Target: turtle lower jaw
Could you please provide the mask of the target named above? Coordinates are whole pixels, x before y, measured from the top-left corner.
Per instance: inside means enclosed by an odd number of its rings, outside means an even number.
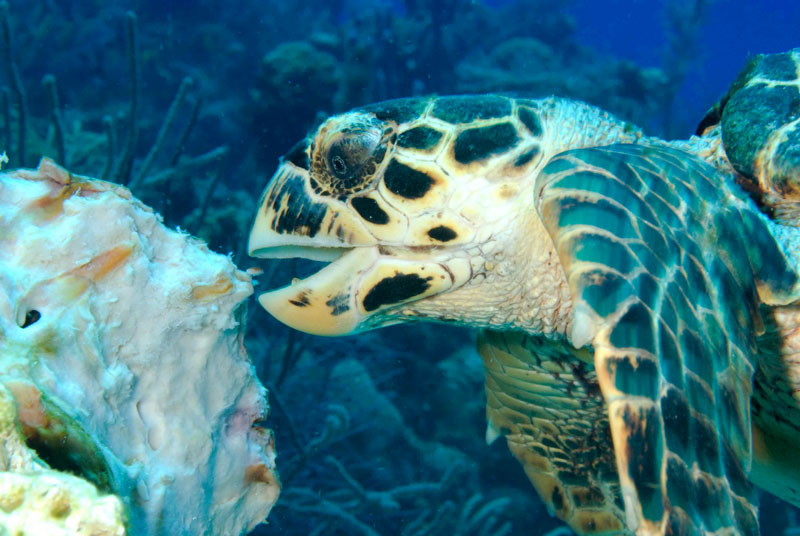
[[[301,258],[329,262],[324,268],[304,279],[296,279],[286,286],[261,294],[257,299],[266,311],[283,323],[295,329],[316,335],[331,336],[344,335],[354,332],[363,318],[355,302],[359,283],[365,273],[371,270],[380,255],[377,247],[338,248],[298,246],[283,246],[264,250],[254,250],[251,255],[266,258]]]
[[[430,252],[400,251],[378,246],[363,246],[348,248],[318,248],[287,246],[283,250],[256,251],[262,257],[295,256],[332,262],[305,279],[296,279],[286,286],[261,294],[257,299],[267,312],[289,327],[315,335],[339,336],[413,320],[413,315],[401,314],[411,303],[459,288],[470,279],[472,273],[469,259],[445,254],[431,257]]]

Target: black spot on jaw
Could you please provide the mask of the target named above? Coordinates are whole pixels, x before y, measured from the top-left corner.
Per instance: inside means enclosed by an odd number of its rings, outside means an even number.
[[[304,139],[294,145],[287,154],[283,156],[283,161],[289,162],[303,169],[308,170],[310,169],[309,159],[306,151],[308,145],[308,141]]]
[[[457,233],[450,228],[445,226],[440,225],[429,230],[427,234],[430,237],[441,242],[446,242],[452,240],[457,237]]]
[[[367,197],[354,197],[351,201],[352,205],[362,218],[371,223],[381,225],[387,224],[389,221],[389,217],[384,210],[381,209],[379,205],[374,199]]]
[[[542,132],[541,123],[537,114],[533,111],[524,107],[520,107],[518,111],[518,115],[521,121],[534,136],[541,136]]]
[[[501,124],[464,130],[457,136],[454,148],[454,157],[457,162],[464,164],[468,164],[507,150],[513,147],[520,140],[512,124],[508,123]]]
[[[384,181],[388,190],[399,196],[409,199],[417,199],[423,197],[434,184],[434,180],[424,173],[414,169],[393,159],[390,162],[384,174]]]
[[[429,280],[432,278],[423,278],[416,274],[401,274],[399,273],[391,277],[385,278],[377,283],[368,293],[364,299],[363,304],[365,310],[369,312],[375,310],[384,305],[401,302],[425,292],[430,286]]]
[[[409,130],[399,135],[397,143],[399,147],[423,150],[428,150],[436,146],[442,137],[442,133],[432,128],[424,126],[420,126]]]
[[[22,328],[26,328],[37,322],[41,318],[41,314],[36,310],[31,310],[26,313],[23,323],[20,327]]]
[[[327,306],[331,307],[331,315],[336,316],[340,315],[344,313],[350,309],[349,304],[349,295],[345,294],[340,294],[335,296],[326,302]]]
[[[432,113],[434,117],[453,124],[466,123],[479,119],[488,119],[508,116],[511,112],[511,101],[507,98],[494,95],[480,96],[462,96],[442,97],[436,100]]]
[[[287,301],[293,305],[299,307],[303,307],[307,306],[311,303],[305,293],[300,293],[296,299],[291,299]]]
[[[539,147],[535,147],[520,155],[514,163],[514,167],[519,167],[523,166],[528,163],[539,153]]]

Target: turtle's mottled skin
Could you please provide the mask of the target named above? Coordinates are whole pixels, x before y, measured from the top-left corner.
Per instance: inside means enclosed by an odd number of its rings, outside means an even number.
[[[716,135],[707,127],[721,123],[721,134],[726,153],[737,172],[749,181],[745,186],[757,194],[763,203],[771,208],[771,215],[794,226],[800,221],[800,107],[800,48],[780,54],[755,56],[718,104],[711,110],[698,129],[698,134]]]
[[[316,334],[341,335],[406,321],[434,320],[481,328],[478,345],[486,366],[488,441],[503,435],[546,505],[580,534],[690,535],[697,534],[758,535],[756,485],[800,505],[800,470],[791,463],[800,442],[800,291],[797,219],[792,216],[793,193],[800,182],[798,51],[781,55],[762,57],[741,76],[726,98],[703,123],[704,136],[670,143],[644,136],[640,130],[590,106],[560,99],[528,100],[494,96],[435,97],[384,102],[329,119],[287,155],[263,195],[250,238],[250,254],[265,257],[302,257],[334,261],[315,275],[259,297],[264,308],[288,325]]]

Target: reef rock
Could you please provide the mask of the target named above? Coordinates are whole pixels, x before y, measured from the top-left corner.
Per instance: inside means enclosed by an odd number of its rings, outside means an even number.
[[[37,525],[38,534],[84,534],[67,528],[69,516],[80,526],[80,516],[109,521],[88,534],[118,534],[119,519],[127,518],[127,533],[139,535],[243,534],[266,517],[279,494],[271,432],[259,426],[268,411],[265,392],[241,342],[242,303],[252,292],[251,280],[226,257],[210,252],[201,241],[164,227],[158,217],[121,186],[72,175],[45,159],[36,170],[22,170],[0,174],[0,392],[3,396],[0,453],[0,528],[31,535],[37,508],[45,525]],[[57,500],[39,500],[51,491]]]
[[[17,416],[17,407],[10,392],[0,383],[0,498],[0,534],[46,534],[50,536],[122,536],[125,532],[123,506],[118,497],[98,492],[94,485],[78,477],[48,468],[25,443]]]

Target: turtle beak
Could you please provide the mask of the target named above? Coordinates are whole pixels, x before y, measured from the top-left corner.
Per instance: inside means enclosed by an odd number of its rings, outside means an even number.
[[[347,211],[345,205],[332,198],[315,194],[311,188],[307,170],[289,162],[283,162],[262,194],[249,239],[248,249],[251,256],[262,258],[301,258],[332,263],[320,271],[306,279],[260,295],[258,300],[267,311],[282,322],[296,329],[318,335],[342,335],[352,332],[360,322],[353,303],[353,286],[358,274],[369,268],[377,255],[376,240]]]
[[[297,280],[286,286],[260,295],[258,301],[275,318],[293,328],[312,334],[330,336],[344,335],[409,320],[399,312],[403,304],[444,292],[465,282],[471,273],[467,260],[432,255],[430,251],[419,253],[387,246],[379,247],[376,238],[370,234],[345,203],[333,197],[315,194],[311,188],[307,170],[285,161],[276,173],[262,196],[249,241],[249,255],[264,258],[305,258],[329,263],[326,267],[305,279]]]

